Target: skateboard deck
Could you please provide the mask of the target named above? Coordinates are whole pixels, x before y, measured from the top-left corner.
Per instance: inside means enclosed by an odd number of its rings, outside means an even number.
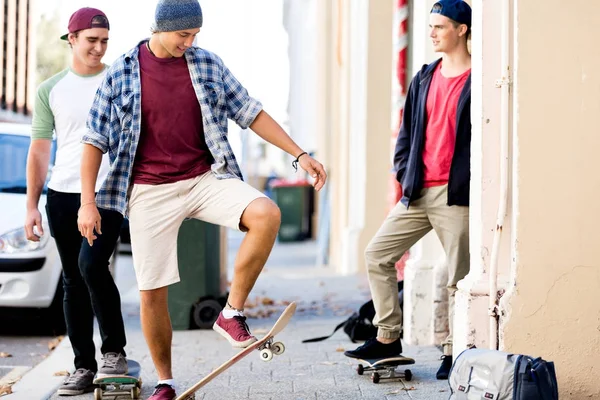
[[[357,370],[358,375],[362,375],[366,372],[370,372],[373,383],[378,383],[382,380],[403,380],[410,381],[412,378],[412,373],[410,369],[407,369],[402,372],[397,372],[397,367],[403,365],[410,365],[415,363],[414,359],[402,356],[378,359],[359,359],[360,364],[358,365]]]
[[[131,399],[139,399],[141,393],[142,381],[140,377],[141,368],[139,363],[133,360],[127,360],[128,367],[128,371],[126,375],[109,375],[99,376],[94,379],[93,383],[97,386],[94,391],[94,400],[111,399],[116,399],[122,396],[130,396]]]
[[[180,395],[176,400],[186,400],[197,391],[230,367],[257,349],[260,353],[260,358],[264,361],[270,361],[274,355],[280,355],[285,351],[285,346],[280,342],[273,343],[273,338],[281,332],[287,325],[294,314],[296,309],[296,302],[291,302],[282,313],[271,329],[266,335],[249,346],[243,349],[227,361],[218,367],[205,377]]]

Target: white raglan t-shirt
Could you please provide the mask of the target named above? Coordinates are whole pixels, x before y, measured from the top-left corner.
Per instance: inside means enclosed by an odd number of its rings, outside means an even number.
[[[56,135],[57,145],[56,158],[48,186],[52,190],[69,193],[81,193],[81,186],[80,169],[83,146],[81,142],[82,137],[86,132],[86,121],[97,90],[108,69],[106,65],[102,72],[95,75],[78,75],[70,69],[66,69],[43,82],[38,89],[32,120],[32,140],[41,139],[52,139],[54,131]],[[97,192],[106,178],[109,171],[109,164],[108,155],[104,153],[95,188]]]

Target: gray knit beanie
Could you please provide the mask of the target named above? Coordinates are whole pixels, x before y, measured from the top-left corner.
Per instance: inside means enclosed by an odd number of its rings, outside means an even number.
[[[200,28],[203,22],[202,11],[198,0],[159,0],[155,12],[155,21],[151,29],[156,32],[169,32],[190,29]]]

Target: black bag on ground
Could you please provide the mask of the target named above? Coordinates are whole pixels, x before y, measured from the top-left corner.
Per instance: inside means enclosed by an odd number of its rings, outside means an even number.
[[[375,316],[375,311],[373,301],[369,300],[360,307],[358,311],[352,314],[348,319],[337,325],[331,334],[326,336],[303,340],[302,343],[312,343],[322,341],[327,339],[334,335],[342,327],[344,331],[349,337],[352,342],[363,341],[376,336],[378,328],[373,325],[373,320]],[[398,298],[401,310],[403,306],[403,281],[398,281]]]

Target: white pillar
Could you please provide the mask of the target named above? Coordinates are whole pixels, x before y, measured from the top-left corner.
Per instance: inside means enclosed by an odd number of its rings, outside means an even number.
[[[387,204],[388,172],[391,166],[389,158],[381,155],[389,154],[389,137],[391,126],[391,90],[393,75],[392,64],[393,48],[392,44],[393,0],[370,1],[357,0],[349,2],[349,19],[350,29],[344,31],[344,39],[349,47],[348,58],[341,61],[348,64],[348,86],[342,89],[348,98],[347,126],[348,142],[346,166],[348,187],[347,197],[340,200],[347,202],[347,224],[343,231],[341,264],[339,270],[344,273],[353,273],[364,271],[364,251],[369,241],[373,237],[384,219]]]
[[[486,349],[489,345],[489,318],[488,314],[489,288],[489,265],[500,195],[499,184],[499,173],[500,159],[499,154],[500,122],[500,89],[496,87],[496,82],[501,76],[501,58],[498,50],[501,46],[501,3],[493,1],[473,2],[472,51],[472,96],[471,115],[472,125],[471,170],[470,227],[470,244],[471,258],[470,273],[457,286],[454,326],[454,357],[470,345]],[[510,218],[506,218],[499,253],[499,290],[505,289],[510,267],[510,235],[511,227]]]

